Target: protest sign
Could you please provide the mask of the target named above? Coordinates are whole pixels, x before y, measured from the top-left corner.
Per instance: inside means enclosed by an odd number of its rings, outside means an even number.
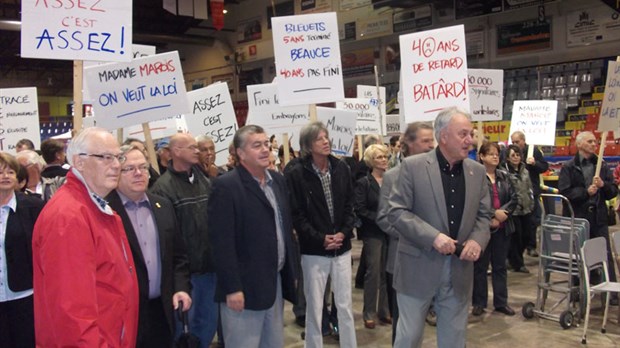
[[[503,102],[503,70],[479,69],[468,69],[468,81],[470,109],[473,121],[497,121],[502,120]]]
[[[27,88],[22,88],[0,89],[0,151],[15,154],[15,145],[19,140],[24,138],[29,139],[33,142],[36,149],[40,148],[40,129],[38,107],[37,90],[32,86]]]
[[[177,51],[165,53],[136,59],[128,63],[118,63],[93,66],[85,69],[85,80],[93,102],[93,107],[97,120],[98,126],[108,129],[115,129],[161,119],[175,115],[185,113],[189,110],[183,76]]]
[[[347,98],[342,102],[336,102],[336,109],[355,111],[357,120],[355,134],[359,135],[374,134],[372,135],[385,134],[385,127],[382,127],[379,116],[378,99],[356,98]]]
[[[21,57],[74,60],[122,61],[127,62],[132,59],[132,2],[124,0],[110,0],[104,1],[90,0],[22,0],[21,51]]]
[[[271,134],[295,133],[310,121],[308,105],[284,106],[280,106],[277,88],[277,82],[268,84],[251,85],[247,87],[248,104],[249,108],[246,124],[252,124],[259,125]]]
[[[157,121],[153,121],[148,123],[152,139],[159,139],[171,136],[179,132],[188,132],[188,130],[184,115],[176,115]],[[145,141],[144,130],[142,125],[135,125],[124,128],[124,136],[127,138],[136,138],[142,141]]]
[[[400,115],[387,115],[386,118],[386,135],[401,135],[399,134],[405,130],[401,130],[401,128]]]
[[[216,150],[216,165],[224,165],[227,161],[227,156],[220,154],[222,152],[227,153],[228,148],[238,127],[234,109],[232,103],[227,84],[225,83],[216,83],[209,86],[196,90],[187,93],[187,98],[191,106],[191,112],[185,115],[187,126],[194,136],[204,134],[210,136],[213,140]]]
[[[406,122],[434,120],[438,112],[447,107],[456,106],[469,111],[469,104],[467,86],[467,69],[465,35],[463,24],[450,27],[414,33],[400,36],[401,61],[402,61],[401,69],[403,88],[403,99],[405,110],[415,110],[415,112],[405,114]]]
[[[333,154],[341,156],[352,156],[354,146],[356,122],[357,113],[352,111],[335,109],[333,108],[317,107],[317,120],[323,123],[328,130]]]
[[[608,70],[604,96],[601,107],[598,129],[600,131],[618,131],[620,127],[620,63],[616,61],[608,61]]]
[[[325,13],[293,16],[273,17],[272,23],[276,70],[278,81],[278,93],[281,105],[296,105],[320,103],[344,100],[344,92],[337,22],[336,13]]]
[[[557,100],[520,100],[514,101],[512,113],[512,120],[509,134],[513,134],[516,131],[522,131],[526,136],[528,143],[532,145],[555,145],[555,133],[557,113]]]

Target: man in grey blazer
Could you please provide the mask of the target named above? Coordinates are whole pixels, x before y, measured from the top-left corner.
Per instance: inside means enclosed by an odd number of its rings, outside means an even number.
[[[492,214],[484,167],[467,158],[469,147],[473,144],[471,118],[466,112],[454,107],[441,110],[435,121],[435,135],[439,147],[431,152],[406,158],[400,166],[399,177],[390,194],[388,222],[400,233],[394,269],[394,286],[396,290],[400,314],[394,347],[421,347],[426,313],[434,296],[434,305],[437,316],[437,338],[439,347],[454,348],[465,346],[467,318],[473,283],[473,262],[477,260],[490,238],[489,225]]]
[[[381,187],[379,203],[376,220],[377,225],[389,236],[388,247],[388,252],[386,265],[387,283],[390,300],[390,308],[392,316],[392,343],[394,343],[399,314],[395,291],[393,287],[393,282],[394,266],[398,241],[398,233],[388,221],[389,203],[389,198],[392,188],[398,177],[400,168],[400,161],[405,158],[414,155],[422,153],[426,153],[434,149],[435,145],[433,134],[433,128],[431,122],[413,122],[408,125],[401,139],[401,156],[395,167],[387,171],[384,175]]]

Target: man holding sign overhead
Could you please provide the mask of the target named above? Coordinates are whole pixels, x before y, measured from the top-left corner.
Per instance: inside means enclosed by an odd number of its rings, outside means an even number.
[[[603,237],[607,240],[608,263],[610,280],[616,282],[616,274],[609,241],[609,230],[607,222],[607,206],[605,201],[612,199],[618,195],[618,189],[614,182],[612,173],[607,164],[603,161],[598,176],[595,172],[598,158],[596,154],[597,140],[591,132],[586,131],[578,134],[576,138],[576,144],[578,151],[574,158],[564,164],[560,172],[558,186],[560,193],[568,198],[574,211],[575,217],[588,219],[590,226],[590,238]],[[610,304],[618,305],[618,297],[615,293],[610,300]],[[564,215],[569,217],[568,207],[564,207]]]

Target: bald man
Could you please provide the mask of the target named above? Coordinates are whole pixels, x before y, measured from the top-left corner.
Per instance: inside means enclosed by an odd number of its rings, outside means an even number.
[[[199,159],[199,148],[193,136],[187,133],[180,133],[170,137],[170,145],[171,161],[167,171],[163,173],[151,189],[152,193],[168,198],[173,204],[181,233],[187,248],[192,286],[191,297],[193,301],[189,314],[191,332],[199,337],[202,347],[208,347],[213,338],[216,331],[218,319],[218,308],[214,298],[216,282],[215,271],[207,228],[207,204],[211,189],[211,183],[198,167]]]

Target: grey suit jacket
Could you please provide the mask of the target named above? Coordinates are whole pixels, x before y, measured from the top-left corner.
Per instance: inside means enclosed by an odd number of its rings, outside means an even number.
[[[445,256],[433,249],[433,242],[439,233],[449,234],[448,220],[441,176],[435,148],[432,152],[409,157],[401,163],[398,178],[390,194],[388,221],[399,232],[399,239],[394,274],[394,288],[399,292],[414,297],[429,298],[434,295],[441,279],[445,257],[451,257],[451,280],[456,296],[463,300],[470,297],[473,281],[473,262],[462,261],[455,256]],[[489,221],[493,214],[484,166],[466,158],[462,163],[466,189],[465,198],[465,205],[457,238],[459,243],[474,239],[484,250],[490,238]]]
[[[400,168],[399,166],[398,166],[389,170],[384,174],[381,188],[376,220],[377,225],[389,236],[387,260],[386,265],[386,271],[391,274],[393,274],[398,240],[398,233],[394,227],[388,222],[388,214],[390,206],[389,197],[393,186],[398,177]]]

